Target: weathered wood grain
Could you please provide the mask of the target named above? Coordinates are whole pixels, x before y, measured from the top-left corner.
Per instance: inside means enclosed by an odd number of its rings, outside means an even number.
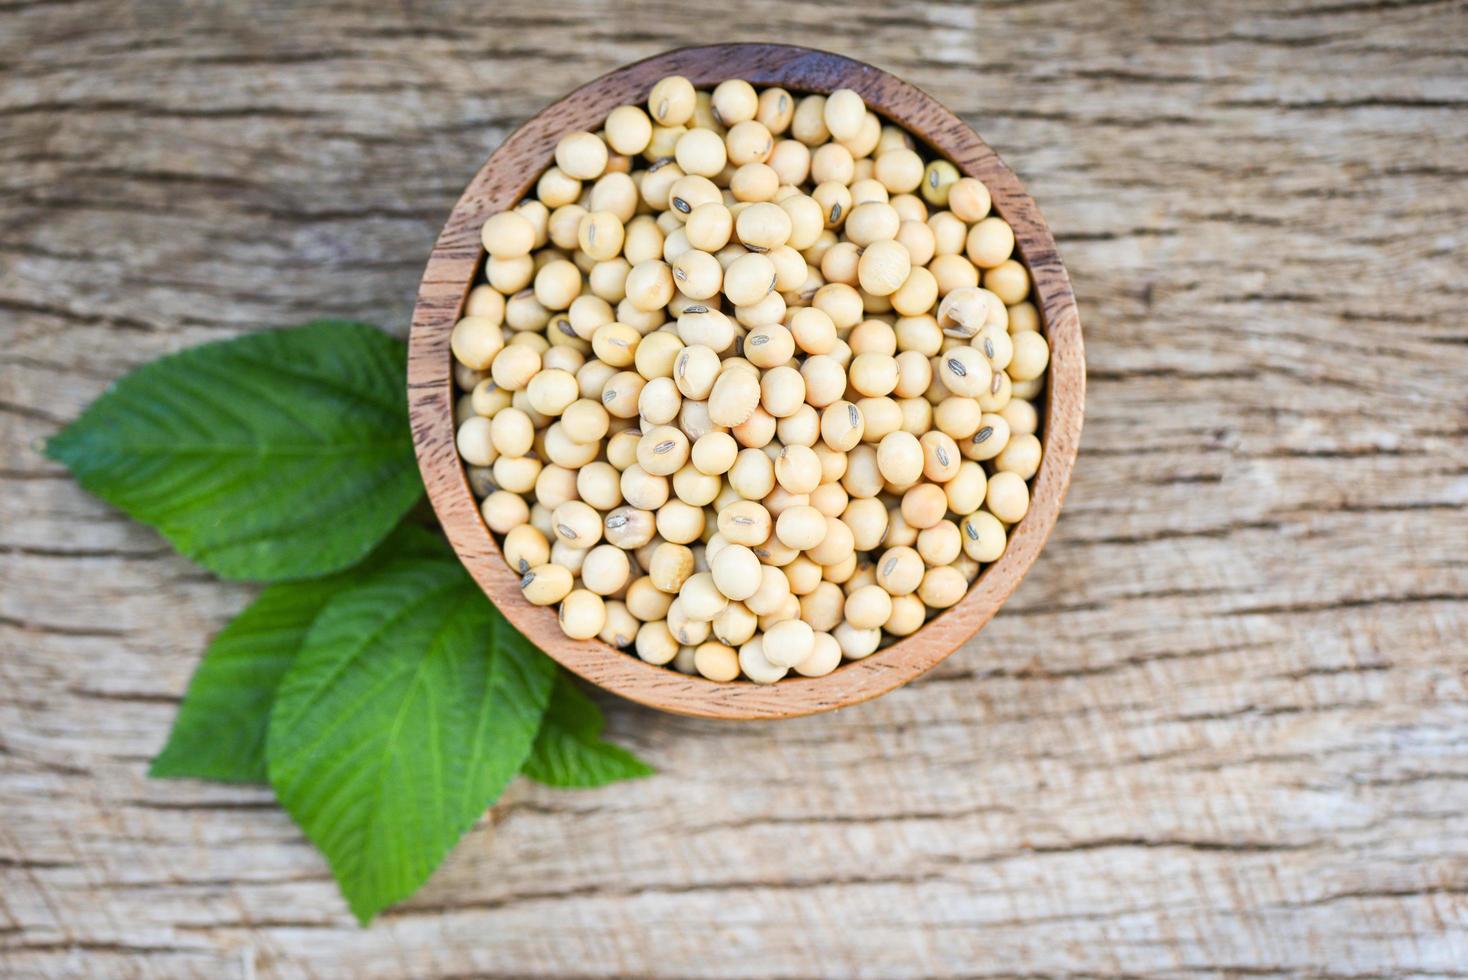
[[[1468,316],[1468,165],[1468,5],[1427,0],[1233,0],[1207,5],[814,2],[689,5],[256,5],[9,0],[0,9],[0,975],[30,976],[562,976],[1449,975],[1468,973]],[[1090,371],[1086,432],[1063,520],[1023,586],[976,640],[918,683],[864,706],[818,718],[740,726],[682,719],[608,702],[612,731],[660,766],[655,779],[584,794],[517,785],[419,896],[365,932],[353,927],[320,859],[263,791],[144,779],[202,644],[249,596],[171,556],[158,538],[83,494],[33,447],[126,369],[169,349],[329,312],[375,320],[403,335],[427,252],[455,197],[491,148],[553,96],[622,62],[680,44],[764,38],[834,48],[912,80],[961,114],[1016,168],[1055,232],[1082,306]]]

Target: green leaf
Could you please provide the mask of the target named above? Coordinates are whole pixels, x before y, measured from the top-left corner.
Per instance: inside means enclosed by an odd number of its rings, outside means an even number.
[[[503,620],[456,561],[397,560],[331,600],[309,632],[301,652],[281,683],[268,730],[269,775],[280,801],[324,853],[355,915],[364,923],[384,907],[411,894],[502,791],[526,760],[552,689],[555,665]]]
[[[46,446],[48,455],[69,467],[84,487],[143,522],[154,526],[182,553],[225,578],[259,580],[306,578],[335,572],[360,560],[386,535],[422,492],[407,418],[404,344],[365,324],[321,320],[299,328],[259,333],[188,349],[139,368],[117,382]]]
[[[604,722],[601,710],[575,683],[566,672],[560,672],[531,754],[522,771],[531,779],[549,786],[565,788],[588,788],[649,775],[655,771],[627,750],[601,739]]]
[[[185,777],[224,781],[262,783],[267,781],[265,749],[268,720],[279,682],[289,668],[316,617],[332,598],[390,559],[403,557],[452,558],[452,554],[443,537],[419,527],[403,524],[362,565],[330,577],[268,587],[213,639],[192,679],[176,717],[168,743],[152,763],[149,775],[160,778]]]

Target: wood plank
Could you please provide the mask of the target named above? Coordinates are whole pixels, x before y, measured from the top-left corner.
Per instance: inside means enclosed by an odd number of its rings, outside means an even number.
[[[693,6],[658,0],[622,10],[578,1],[530,12],[483,5],[162,5],[113,0],[20,0],[0,5],[0,711],[0,974],[26,976],[897,976],[1274,974],[1454,976],[1468,972],[1468,578],[1465,258],[1468,254],[1468,6],[1458,0],[1228,0],[1204,8],[1067,1],[972,6],[925,0],[901,8],[868,0]],[[653,780],[574,794],[517,783],[416,898],[364,932],[352,924],[320,858],[263,790],[145,779],[205,638],[248,599],[250,589],[219,584],[71,483],[35,446],[124,371],[171,349],[323,314],[362,317],[403,335],[427,251],[464,183],[513,126],[568,89],[621,63],[712,36],[722,40],[791,39],[868,60],[919,85],[962,115],[1019,173],[1055,232],[1081,304],[1090,365],[1087,429],[1066,508],[1046,552],[995,621],[926,679],[869,704],[824,717],[738,725],[674,718],[608,700],[612,732],[659,766]]]

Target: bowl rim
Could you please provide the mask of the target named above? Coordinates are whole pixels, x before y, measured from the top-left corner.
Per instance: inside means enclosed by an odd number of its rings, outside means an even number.
[[[431,253],[420,284],[409,337],[407,390],[414,445],[428,496],[452,546],[478,585],[514,626],[563,666],[599,687],[648,706],[683,715],[731,719],[791,718],[836,709],[875,698],[920,676],[955,651],[993,617],[1031,567],[1055,525],[1076,459],[1084,409],[1085,369],[1081,328],[1073,290],[1046,222],[1016,176],[974,130],[924,91],[881,69],[838,54],[784,44],[720,44],[671,50],[618,68],[575,89],[513,130],[479,169],[451,211]],[[728,78],[742,78],[758,86],[782,85],[796,94],[851,88],[861,94],[870,109],[913,134],[966,175],[978,177],[992,193],[993,209],[1015,229],[1016,251],[1029,270],[1051,356],[1043,409],[1041,467],[1030,482],[1031,507],[1011,532],[1004,556],[984,569],[962,600],[913,633],[870,656],[818,678],[791,676],[775,684],[721,683],[652,665],[597,640],[576,641],[561,633],[554,608],[529,605],[480,513],[456,449],[450,336],[481,263],[480,227],[486,218],[523,198],[552,159],[555,142],[568,131],[597,129],[610,110],[623,103],[642,104],[653,81],[671,74],[683,74],[701,89]]]

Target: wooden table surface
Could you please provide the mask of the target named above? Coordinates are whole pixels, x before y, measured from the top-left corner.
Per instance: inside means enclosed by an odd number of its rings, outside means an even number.
[[[832,0],[697,4],[220,3],[17,0],[0,4],[0,975],[221,977],[1134,975],[1464,975],[1468,970],[1468,87],[1468,5],[1430,0],[1241,0],[1209,4]],[[517,783],[417,897],[363,932],[352,923],[320,858],[263,790],[145,779],[205,639],[251,596],[172,555],[160,538],[86,495],[35,447],[121,373],[168,350],[326,313],[368,319],[402,335],[431,240],[464,183],[510,128],[571,86],[637,56],[714,39],[777,39],[828,47],[894,70],[961,112],[1022,175],[1054,228],[1080,298],[1091,369],[1087,428],[1066,511],[1046,553],[995,622],[927,678],[878,701],[830,716],[767,724],[701,723],[609,702],[612,729],[660,768],[656,778],[595,792],[559,792]]]

